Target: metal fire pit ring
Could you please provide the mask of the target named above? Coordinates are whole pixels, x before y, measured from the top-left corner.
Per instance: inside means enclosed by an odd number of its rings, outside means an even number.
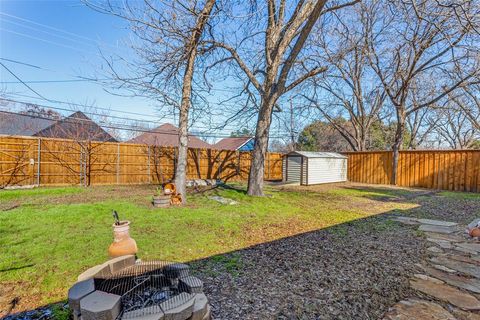
[[[115,320],[113,319],[162,320],[174,319],[179,320],[207,320],[211,318],[207,297],[203,293],[203,284],[201,280],[189,274],[189,267],[185,264],[160,261],[136,261],[134,256],[123,256],[111,260],[87,270],[78,277],[78,281],[69,291],[69,304],[74,314],[74,318],[83,320],[102,319]]]

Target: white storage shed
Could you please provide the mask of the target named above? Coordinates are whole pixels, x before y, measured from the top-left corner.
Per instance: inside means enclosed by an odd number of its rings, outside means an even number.
[[[283,159],[283,178],[284,182],[293,183],[299,183],[302,185],[307,185],[327,183],[342,182],[347,181],[347,157],[338,153],[330,152],[316,152],[294,151],[285,155]]]

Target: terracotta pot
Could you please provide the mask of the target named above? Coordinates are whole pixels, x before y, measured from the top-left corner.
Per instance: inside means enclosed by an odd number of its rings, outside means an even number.
[[[130,221],[120,221],[120,225],[113,224],[114,242],[110,246],[108,250],[110,257],[116,257],[126,255],[135,255],[138,250],[137,245],[135,240],[130,237],[129,232],[129,227]]]
[[[472,237],[480,237],[480,228],[478,227],[474,227],[476,228],[472,228],[469,232],[469,235]]]

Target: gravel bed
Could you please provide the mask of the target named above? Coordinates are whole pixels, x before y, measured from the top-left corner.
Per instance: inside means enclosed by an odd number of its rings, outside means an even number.
[[[415,270],[414,264],[422,260],[424,252],[424,241],[415,234],[413,229],[386,221],[384,217],[375,217],[343,225],[307,233],[256,246],[230,254],[197,262],[195,266],[205,283],[205,291],[211,302],[215,319],[378,319],[397,301],[411,294],[408,282],[409,277]]]

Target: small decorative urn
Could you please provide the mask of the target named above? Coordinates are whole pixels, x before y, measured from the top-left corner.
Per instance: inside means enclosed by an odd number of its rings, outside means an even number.
[[[108,252],[111,258],[126,255],[135,255],[138,250],[136,242],[129,234],[129,229],[130,221],[125,220],[121,222],[118,218],[118,214],[114,211],[115,222],[113,225],[114,241],[109,247]]]

